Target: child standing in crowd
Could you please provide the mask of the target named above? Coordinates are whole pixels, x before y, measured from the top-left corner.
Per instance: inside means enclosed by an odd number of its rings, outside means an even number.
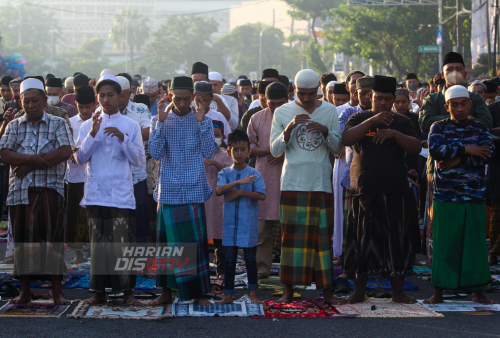
[[[228,304],[233,302],[235,271],[238,248],[243,248],[248,277],[250,296],[253,303],[263,304],[257,296],[258,285],[257,280],[257,272],[256,253],[258,241],[258,201],[266,198],[264,181],[260,173],[246,164],[246,160],[250,154],[250,141],[246,131],[236,130],[228,136],[228,152],[233,160],[233,166],[219,171],[218,184],[216,192],[218,196],[225,194],[224,205],[223,228],[223,244],[226,256],[225,273],[225,298],[218,304]]]
[[[222,231],[223,197],[212,194],[210,198],[205,202],[205,207],[207,227],[207,237],[213,239],[215,250],[215,263],[217,266],[217,277],[224,280],[224,272],[225,258],[224,249],[222,243]],[[221,121],[213,120],[214,137],[218,147],[214,155],[209,159],[204,159],[206,175],[211,189],[215,191],[217,187],[218,174],[222,169],[230,167],[233,162],[231,158],[227,153],[225,147],[224,125]]]

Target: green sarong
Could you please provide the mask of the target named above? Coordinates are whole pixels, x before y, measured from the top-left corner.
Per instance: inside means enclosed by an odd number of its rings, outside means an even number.
[[[486,204],[450,203],[433,201],[433,240],[432,283],[435,287],[445,289],[467,289],[473,291],[482,291],[481,286],[488,284],[491,280],[491,275],[488,263],[488,256],[486,248]]]

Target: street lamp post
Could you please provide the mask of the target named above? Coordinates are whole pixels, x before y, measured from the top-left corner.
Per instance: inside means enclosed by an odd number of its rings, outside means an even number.
[[[264,31],[267,27],[269,25],[265,24],[260,33],[259,38],[259,70],[258,75],[262,74],[262,36]]]
[[[126,8],[126,24],[125,41],[125,57],[126,55],[125,64],[125,72],[128,72],[128,8]]]

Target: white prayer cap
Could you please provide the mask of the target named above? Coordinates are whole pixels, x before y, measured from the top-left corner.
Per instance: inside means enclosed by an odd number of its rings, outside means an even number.
[[[336,81],[331,81],[328,83],[326,88],[334,87],[336,83],[337,84],[338,82]]]
[[[321,95],[322,97],[323,93],[321,87],[322,86],[318,87],[317,95]]]
[[[115,74],[113,70],[109,69],[103,69],[100,75],[101,78],[104,75],[110,75],[114,76]]]
[[[316,72],[310,69],[305,69],[300,71],[296,74],[294,83],[297,88],[310,89],[317,88],[319,85],[320,80],[319,77]]]
[[[141,88],[143,93],[153,93],[157,92],[159,88],[158,85],[158,81],[155,79],[148,76],[143,79],[142,78]]]
[[[223,80],[223,78],[221,74],[217,72],[210,72],[209,75],[209,80],[212,81],[218,81],[222,82]]]
[[[75,78],[71,77],[67,77],[69,78],[66,78],[65,83],[65,88],[73,87],[73,79]]]
[[[130,83],[128,79],[122,76],[116,76],[120,84],[121,88],[122,91],[131,89],[130,88]]]
[[[96,92],[99,92],[100,87],[102,82],[102,85],[109,84],[110,81],[114,82],[120,85],[120,89],[121,87],[121,85],[119,81],[115,76],[109,75],[104,75],[100,77],[96,85]]]
[[[445,102],[447,102],[451,99],[458,98],[470,98],[468,90],[464,86],[460,85],[454,85],[446,90],[445,95]]]
[[[20,92],[21,94],[25,91],[31,89],[37,89],[41,90],[45,92],[45,90],[43,82],[37,79],[33,78],[29,78],[21,82],[20,88]]]

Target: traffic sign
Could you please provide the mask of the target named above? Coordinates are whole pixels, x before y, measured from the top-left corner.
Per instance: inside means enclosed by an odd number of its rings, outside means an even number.
[[[334,64],[334,71],[337,72],[343,72],[344,70],[344,65],[340,64],[341,65],[336,64],[335,66]]]
[[[439,46],[419,46],[419,50],[418,48],[419,53],[439,53]]]

